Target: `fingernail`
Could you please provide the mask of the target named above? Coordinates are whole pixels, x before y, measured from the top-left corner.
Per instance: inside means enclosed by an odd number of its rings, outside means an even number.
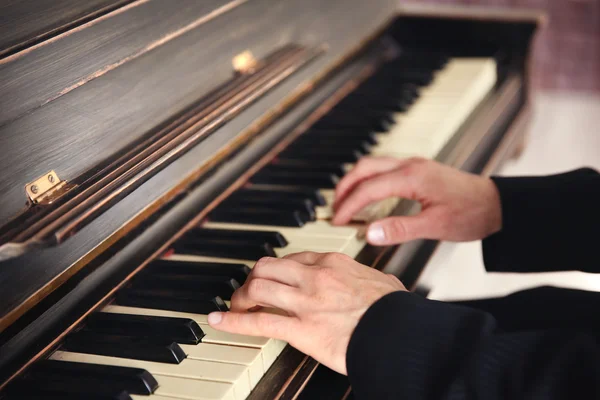
[[[212,312],[214,313],[210,313],[207,318],[210,325],[215,325],[219,324],[222,320],[222,313],[218,312]]]
[[[385,240],[385,234],[384,230],[382,226],[377,224],[374,224],[369,227],[367,234],[367,238],[370,243],[383,243]]]

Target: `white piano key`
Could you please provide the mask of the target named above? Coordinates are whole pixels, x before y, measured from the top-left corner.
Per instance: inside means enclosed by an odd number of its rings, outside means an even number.
[[[263,360],[260,349],[225,345],[219,345],[208,343],[202,343],[195,345],[179,344],[189,358],[199,360],[236,364],[244,365],[248,370],[252,388],[257,384],[265,372],[263,364]]]
[[[207,256],[194,255],[184,254],[172,254],[164,257],[165,259],[177,261],[198,262],[218,262],[223,263],[244,264],[250,268],[253,268],[256,262],[255,260],[232,259],[228,258],[223,258]]]
[[[202,226],[207,228],[247,230],[251,229],[258,230],[278,231],[287,238],[289,238],[300,235],[335,237],[349,238],[356,235],[358,231],[358,227],[346,226],[333,226],[326,221],[313,221],[315,222],[310,222],[299,228],[281,227],[277,226],[261,225],[254,225],[230,223],[206,222]]]
[[[241,335],[219,331],[207,325],[201,325],[201,327],[206,334],[206,343],[224,344],[238,346],[243,346],[260,348],[262,350],[263,364],[265,366],[265,370],[268,369],[279,355],[287,343],[280,340],[254,336]]]
[[[186,378],[179,382],[185,382],[191,385],[195,380],[195,390],[202,396],[204,382],[212,382],[204,386],[216,386],[211,383],[223,383],[222,389],[226,394],[227,390],[232,390],[235,399],[244,399],[251,392],[251,384],[247,369],[241,365],[185,359],[180,364],[170,364],[90,354],[57,351],[49,357],[54,360],[79,362],[103,365],[112,365],[145,369],[158,379],[159,376]]]
[[[401,199],[397,198],[391,198],[389,199],[385,199],[369,205],[358,212],[353,218],[353,222],[363,222],[368,223],[384,217],[388,216],[399,203]],[[316,215],[318,219],[331,219],[335,214],[331,205],[326,206],[321,206],[316,208]]]
[[[224,400],[239,400],[234,396],[233,384],[207,381],[201,381],[190,379],[167,376],[162,376],[156,375],[155,378],[159,385],[154,394],[150,397],[144,395],[143,399],[148,400],[172,399],[175,398],[195,400],[211,400],[215,399]]]
[[[252,336],[229,333],[216,330],[209,326],[207,320],[207,315],[164,310],[142,308],[113,305],[107,305],[101,311],[108,312],[126,314],[188,318],[194,320],[200,325],[205,334],[201,342],[221,345],[236,346],[260,349],[265,372],[271,364],[274,362],[285,346],[285,342],[275,339],[266,338],[258,336]]]
[[[492,88],[496,80],[495,63],[489,59],[453,59],[447,64],[444,69],[438,72],[430,85],[422,89],[419,97],[408,111],[396,113],[393,118],[397,121],[387,133],[377,135],[378,143],[371,148],[371,156],[391,156],[402,158],[417,156],[433,159],[437,157],[442,150],[475,108]],[[398,204],[399,199],[389,199],[367,206],[353,217],[354,222],[370,222],[384,217],[390,214]],[[334,200],[334,190],[324,189],[320,191],[329,205],[316,208],[318,219],[330,219],[333,215],[332,205]]]

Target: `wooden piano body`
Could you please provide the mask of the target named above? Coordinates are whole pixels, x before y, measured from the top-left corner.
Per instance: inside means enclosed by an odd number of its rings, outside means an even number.
[[[0,7],[6,18],[0,27],[0,191],[0,398],[11,395],[10,388],[37,362],[49,356],[86,317],[108,304],[121,287],[153,260],[164,256],[187,230],[199,226],[231,194],[371,76],[375,76],[382,65],[410,50],[443,54],[451,59],[482,58],[495,61],[493,85],[460,122],[439,152],[422,154],[474,173],[490,174],[522,146],[530,108],[529,61],[531,39],[542,20],[538,13],[474,8],[427,7],[388,0],[368,1],[226,0],[168,2],[156,0],[97,0],[85,2],[62,0],[9,2]],[[252,389],[249,398],[313,398],[317,392],[337,399],[348,395],[348,382],[288,346]],[[417,289],[419,274],[438,243],[424,240],[385,248],[364,247],[361,243],[356,259],[399,276],[407,286]],[[401,201],[393,213],[412,213],[417,205]]]

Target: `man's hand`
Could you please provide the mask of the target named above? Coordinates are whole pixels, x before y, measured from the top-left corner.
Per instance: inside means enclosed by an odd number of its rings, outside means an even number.
[[[226,313],[211,313],[207,320],[213,328],[228,332],[281,339],[339,373],[346,374],[346,353],[350,338],[361,317],[370,306],[386,294],[405,289],[402,283],[395,277],[365,266],[342,254],[305,252],[288,255],[281,259],[265,257],[258,261],[244,285],[233,294],[231,301],[231,311]],[[273,312],[267,309],[278,310]]]
[[[423,210],[416,216],[389,217],[375,222],[370,225],[367,232],[367,241],[374,245],[384,245],[395,244],[419,238],[455,241],[467,241],[481,239],[500,230],[502,225],[500,198],[494,183],[489,179],[460,171],[433,161],[419,158],[399,159],[384,157],[374,158],[368,157],[360,160],[357,164],[337,185],[334,208],[335,214],[332,222],[337,225],[348,223],[355,214],[369,204],[390,197],[401,197],[420,202]]]

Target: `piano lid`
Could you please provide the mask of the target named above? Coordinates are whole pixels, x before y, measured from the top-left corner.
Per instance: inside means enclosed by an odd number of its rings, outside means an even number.
[[[276,3],[255,1],[209,2],[181,1],[176,8],[155,0],[128,3],[60,34],[6,57],[1,65],[3,75],[9,77],[0,95],[0,146],[9,150],[0,162],[3,173],[0,179],[0,260],[20,255],[30,247],[60,243],[178,157],[170,152],[184,153],[177,146],[187,139],[187,150],[236,114],[270,88],[311,60],[326,47],[335,47],[338,58],[344,42],[358,42],[368,31],[351,21],[356,14],[370,30],[381,24],[386,14],[385,2],[367,14],[344,11],[341,2],[329,2],[325,5],[291,1]],[[263,59],[256,71],[234,71],[248,56]],[[191,130],[203,130],[193,141]],[[201,126],[191,128],[191,117]],[[250,76],[244,79],[235,76],[234,72]],[[227,102],[220,110],[211,106]],[[18,3],[12,7],[25,7],[28,3]],[[5,45],[9,49],[16,45],[9,41]],[[175,130],[186,134],[170,135]]]
[[[0,60],[0,147],[5,152],[0,159],[0,222],[4,255],[0,265],[0,314],[2,318],[67,270],[79,268],[109,243],[117,232],[125,234],[128,225],[137,224],[160,203],[168,200],[219,155],[250,125],[279,109],[368,40],[394,16],[395,2],[388,0],[369,2],[336,0],[324,2],[292,0],[277,2],[266,0],[204,1],[184,0],[174,3],[157,0],[114,1],[112,7],[88,8],[77,15],[88,15],[69,25],[61,21],[44,21],[42,30],[28,30],[17,41],[27,47],[14,52],[15,41],[0,43],[5,52]],[[121,165],[137,166],[149,158],[134,158],[155,144],[157,131],[184,126],[190,112],[209,109],[211,105],[226,104],[226,93],[236,101],[203,119],[198,126],[209,127],[202,139],[190,144],[181,155],[162,164],[132,189],[127,178],[117,184],[132,190],[114,191],[116,201],[105,208],[86,208],[82,211],[93,216],[71,230],[36,230],[35,222],[50,214],[66,200],[90,188],[82,185],[94,181],[117,159]],[[36,16],[27,12],[33,1],[10,3],[11,13]],[[162,152],[143,153],[160,164],[176,147],[161,147]],[[19,246],[34,236],[41,246],[23,254]],[[59,0],[54,6],[74,7],[71,0]],[[141,170],[128,168],[122,176],[130,177]],[[13,29],[19,22],[11,21],[1,29]],[[69,226],[75,219],[67,218],[58,228]],[[259,82],[277,82],[273,89]],[[104,191],[110,186],[102,184],[96,187]],[[246,98],[253,101],[240,107]],[[66,213],[51,219],[52,224]]]

